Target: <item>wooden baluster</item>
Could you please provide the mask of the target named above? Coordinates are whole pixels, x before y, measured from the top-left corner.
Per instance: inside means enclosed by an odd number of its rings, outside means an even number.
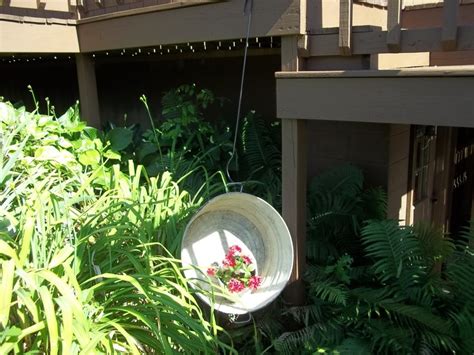
[[[444,0],[443,15],[443,24],[441,42],[442,40],[442,46],[444,50],[455,50],[457,45],[457,31],[458,23],[457,25],[458,16],[459,0]]]
[[[402,0],[391,0],[388,2],[387,13],[387,46],[391,52],[399,52],[401,48],[401,10]]]
[[[342,55],[351,55],[351,45],[352,23],[352,12],[353,0],[340,0],[340,10],[339,33],[339,48]]]

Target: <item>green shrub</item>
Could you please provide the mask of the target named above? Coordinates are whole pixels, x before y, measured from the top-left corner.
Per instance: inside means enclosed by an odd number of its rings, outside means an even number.
[[[187,217],[201,204],[209,186],[200,189],[201,194],[192,196],[180,188],[180,184],[166,171],[153,178],[148,178],[141,167],[130,163],[125,173],[114,163],[122,158],[100,132],[87,126],[79,119],[77,106],[58,118],[27,112],[22,108],[18,109],[7,103],[0,103],[0,134],[1,138],[0,177],[0,255],[2,296],[0,300],[0,353],[119,353],[209,353],[233,351],[220,338],[222,330],[213,319],[206,319],[195,298],[195,290],[189,288],[182,275],[180,264],[165,247],[176,253],[180,242],[180,234]]]
[[[432,227],[426,225],[411,227],[399,226],[398,221],[385,220],[385,199],[381,190],[363,190],[363,176],[360,170],[351,166],[345,166],[322,174],[312,182],[309,199],[308,246],[308,270],[306,275],[308,302],[305,306],[286,309],[284,319],[288,325],[293,322],[293,330],[288,330],[272,342],[278,351],[286,353],[303,353],[328,352],[350,354],[385,353],[449,353],[470,354],[474,352],[473,336],[474,332],[474,252],[465,241],[474,238],[474,230],[466,231],[463,236],[454,242]],[[439,272],[441,264],[446,266]]]

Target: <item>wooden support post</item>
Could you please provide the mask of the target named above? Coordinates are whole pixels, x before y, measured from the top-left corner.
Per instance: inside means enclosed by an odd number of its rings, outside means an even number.
[[[94,62],[90,56],[86,54],[76,54],[76,64],[78,81],[80,98],[80,104],[81,116],[83,120],[87,121],[89,125],[99,128],[101,124],[100,117],[99,104],[96,80],[95,69]]]
[[[340,0],[340,9],[339,32],[339,47],[341,55],[351,55],[351,48],[352,26],[352,14],[353,0]]]
[[[388,49],[392,52],[399,52],[401,47],[401,10],[402,0],[391,0],[388,2],[387,15],[387,45]]]
[[[443,17],[443,21],[442,36],[441,40],[443,49],[451,51],[456,49],[457,44],[458,12],[459,4],[459,0],[444,0]]]
[[[294,267],[290,282],[284,293],[284,298],[290,303],[296,305],[304,304],[305,298],[305,292],[302,278],[306,261],[306,252],[305,248],[306,232],[306,190],[307,170],[306,121],[295,119],[284,119],[282,122],[282,189],[283,217],[288,226],[293,239],[294,255]],[[301,60],[298,56],[298,36],[282,37],[282,71],[297,71],[301,69]]]
[[[411,132],[410,125],[401,125],[391,124],[389,132],[389,150],[387,196],[387,214],[388,218],[398,220],[401,225],[406,225],[410,224],[411,202],[409,183],[410,175],[410,148]]]
[[[449,127],[437,127],[436,150],[436,159],[434,183],[433,194],[433,223],[442,228],[445,233],[449,232],[449,223],[451,211],[454,170],[454,159],[456,147],[457,128]]]

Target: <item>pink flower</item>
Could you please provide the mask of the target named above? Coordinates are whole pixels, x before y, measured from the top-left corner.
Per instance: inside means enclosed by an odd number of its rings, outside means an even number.
[[[242,250],[238,245],[234,245],[230,247],[229,247],[228,251],[228,255],[235,255],[236,253],[240,253]]]
[[[216,274],[216,269],[212,267],[211,267],[207,269],[207,274],[210,276],[215,276]]]
[[[223,266],[226,267],[235,267],[236,265],[235,259],[233,255],[229,255],[228,253],[223,261]]]
[[[244,262],[248,265],[252,264],[252,263],[251,259],[247,256],[245,255],[243,255],[241,256]]]
[[[262,276],[255,275],[251,277],[248,282],[248,287],[255,290],[256,289],[261,285],[262,278],[260,277]]]
[[[238,279],[233,278],[228,282],[227,286],[230,292],[234,292],[234,293],[242,291],[245,287],[244,283],[243,282],[238,280]]]

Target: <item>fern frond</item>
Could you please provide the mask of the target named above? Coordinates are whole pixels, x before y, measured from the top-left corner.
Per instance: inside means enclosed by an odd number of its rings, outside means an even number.
[[[341,342],[344,337],[344,329],[334,321],[327,321],[323,323],[316,323],[297,331],[284,333],[274,341],[274,346],[277,351],[286,354],[293,354],[297,353],[305,348],[313,348],[315,349],[319,347],[332,346]]]
[[[455,258],[447,264],[447,271],[446,273],[451,285],[452,291],[455,296],[455,302],[461,305],[467,305],[474,313],[474,255],[468,250],[455,252]]]
[[[414,334],[411,329],[396,326],[381,320],[370,320],[367,324],[367,329],[370,333],[370,336],[372,353],[377,354],[381,353],[396,354],[407,354],[412,352],[414,347],[414,341],[413,336]]]
[[[299,306],[291,307],[285,310],[284,315],[289,315],[299,323],[303,324],[307,326],[312,322],[320,322],[325,320],[323,312],[324,310],[324,302],[320,302],[316,301],[309,305],[305,306]]]
[[[402,282],[401,287],[405,289],[417,283],[417,279],[425,272],[416,257],[420,254],[419,244],[417,240],[413,235],[410,228],[399,226],[397,222],[392,220],[387,220],[383,221],[371,221],[362,229],[362,242],[365,248],[367,255],[373,258],[375,262],[373,266],[375,273],[381,282],[384,283],[398,279]]]
[[[458,339],[458,348],[461,353],[470,354],[474,354],[474,314],[466,308],[458,313],[451,314],[450,316],[453,320],[455,324],[457,329]]]
[[[363,184],[363,175],[360,169],[352,165],[343,165],[327,171],[314,178],[309,188],[310,194],[327,193],[336,193],[340,195],[345,195],[355,197],[361,192]]]
[[[306,250],[307,256],[311,261],[322,265],[326,264],[328,260],[338,258],[340,254],[337,248],[331,243],[323,236],[312,236],[311,239],[308,239],[306,245]]]
[[[313,283],[310,287],[310,292],[313,297],[318,298],[322,300],[333,304],[346,305],[348,297],[348,291],[346,287],[342,285],[332,281],[326,280]]]
[[[420,329],[421,328],[428,328],[439,334],[450,336],[453,336],[452,323],[451,321],[436,315],[430,310],[419,306],[399,303],[383,302],[379,305],[393,314],[395,319],[402,325],[409,325],[414,328]]]
[[[276,142],[277,140],[271,135],[272,131],[264,120],[256,115],[252,110],[245,118],[242,126],[241,135],[240,163],[239,166],[242,180],[257,180],[265,183],[250,187],[250,191],[255,194],[264,198],[271,203],[278,209],[281,207],[281,151]]]
[[[245,118],[242,130],[242,145],[243,151],[250,175],[250,179],[257,171],[270,169],[271,170],[278,171],[281,167],[281,153],[268,133],[269,131],[264,120],[256,116],[255,112],[251,111]]]
[[[420,249],[422,256],[425,260],[426,264],[431,268],[436,262],[443,262],[454,252],[454,245],[452,240],[444,236],[441,229],[429,224],[419,223],[414,226],[414,234],[420,243]]]
[[[358,228],[357,221],[354,221],[353,217],[357,212],[357,206],[360,201],[357,197],[346,195],[341,195],[328,192],[324,193],[316,193],[310,196],[309,206],[311,215],[309,222],[309,229],[316,229],[321,226],[328,225],[333,229],[335,234],[347,227],[349,225],[356,232]]]
[[[374,219],[379,220],[385,219],[387,216],[387,194],[382,188],[378,187],[376,188],[369,188],[368,190],[364,191],[361,197],[362,202],[362,206],[363,206],[361,210],[362,214],[362,220]]]
[[[358,338],[347,338],[339,345],[334,349],[336,353],[337,352],[342,355],[367,355],[371,354],[370,347],[370,343],[366,340]]]

